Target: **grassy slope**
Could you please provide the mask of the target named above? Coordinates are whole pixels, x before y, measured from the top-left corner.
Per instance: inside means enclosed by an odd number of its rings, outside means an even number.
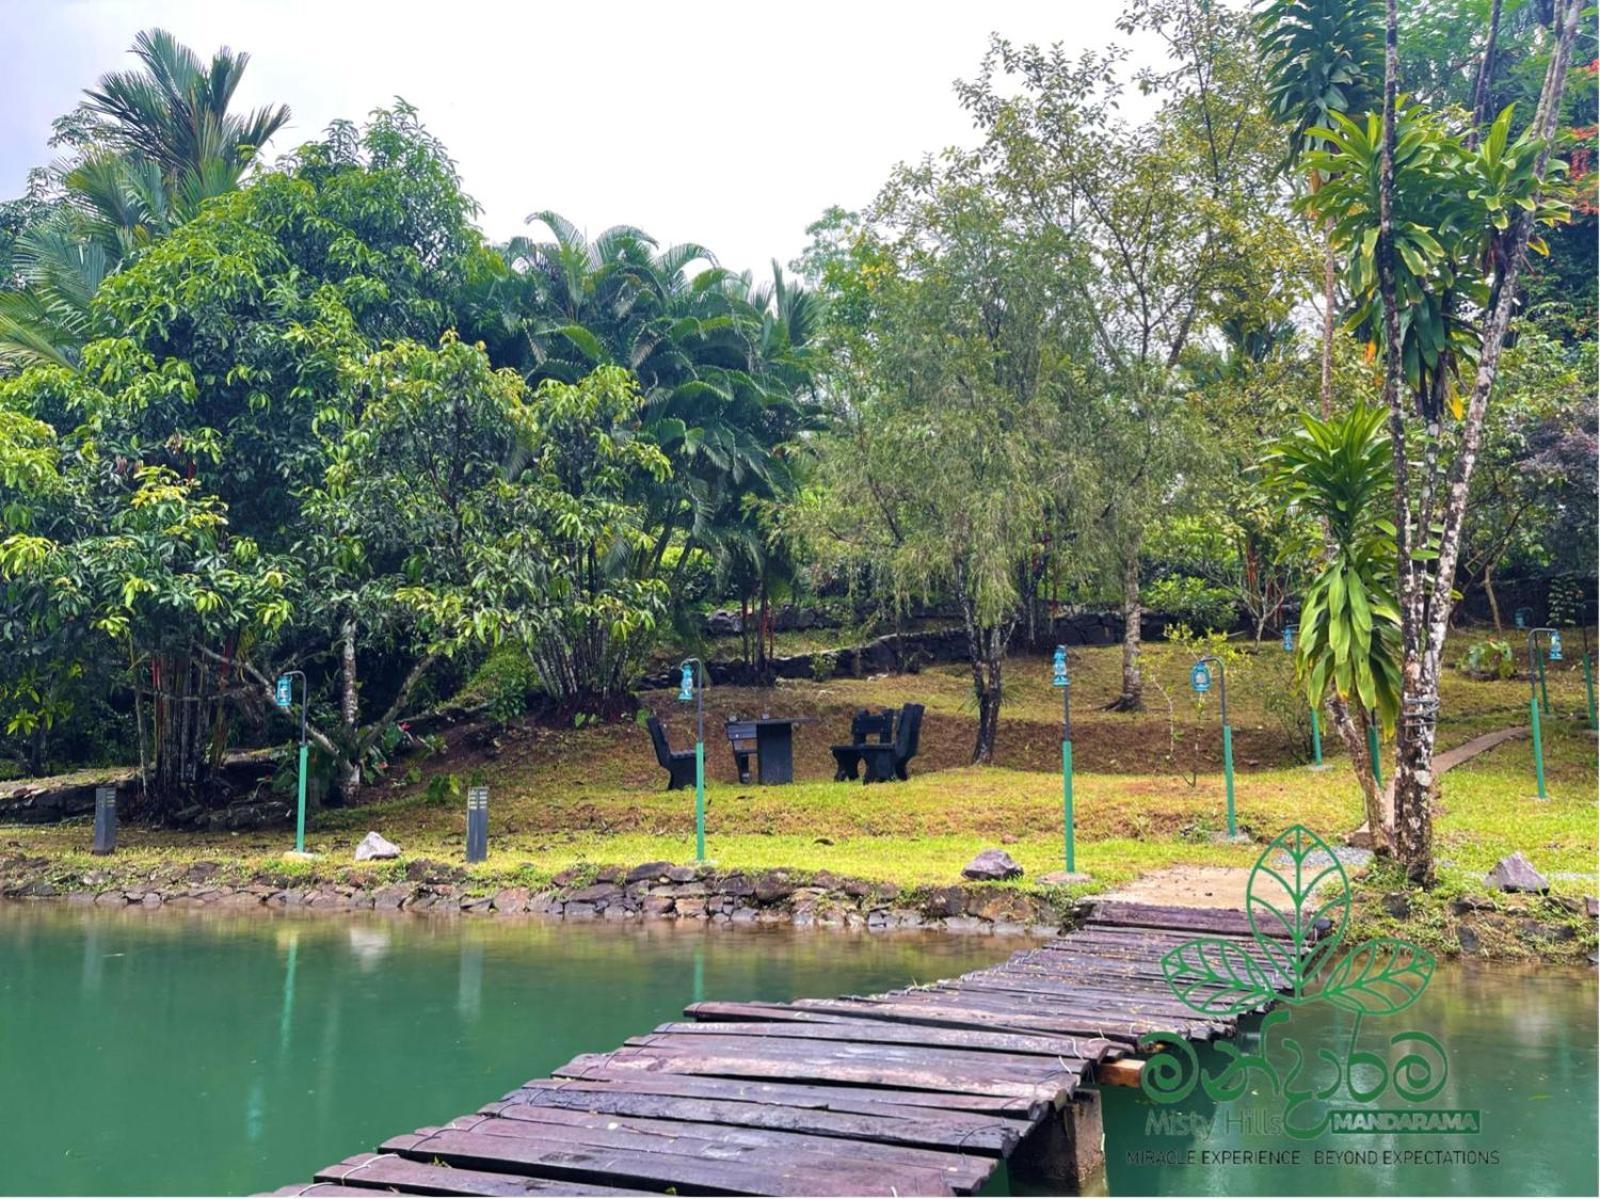
[[[968,767],[974,722],[964,670],[946,666],[914,676],[784,682],[770,690],[717,688],[707,697],[708,853],[722,868],[792,867],[919,885],[955,882],[962,864],[981,847],[1003,843],[1032,876],[1061,867],[1058,699],[1043,657],[1011,661],[997,767]],[[623,724],[579,729],[508,728],[493,738],[457,736],[450,754],[418,763],[417,777],[375,788],[368,806],[314,816],[307,846],[327,854],[319,874],[346,869],[351,848],[368,828],[378,828],[413,856],[460,862],[464,819],[459,799],[429,803],[425,782],[437,773],[491,784],[491,857],[473,876],[485,886],[507,878],[534,883],[575,864],[629,864],[656,859],[687,860],[693,853],[693,792],[666,793],[643,728]],[[1100,711],[1117,690],[1119,652],[1114,647],[1073,652],[1078,867],[1108,885],[1170,863],[1250,865],[1259,848],[1210,844],[1224,817],[1215,705],[1197,714],[1186,689],[1187,658],[1172,646],[1148,647],[1151,710],[1140,716]],[[1451,888],[1469,886],[1501,855],[1522,848],[1541,870],[1584,875],[1555,882],[1560,892],[1593,894],[1596,857],[1595,742],[1584,727],[1582,677],[1572,661],[1551,671],[1546,746],[1550,801],[1535,801],[1528,742],[1512,741],[1444,777],[1437,833],[1443,875]],[[1259,701],[1281,671],[1282,656],[1272,647],[1236,669],[1230,699],[1240,766],[1237,791],[1239,821],[1262,841],[1298,821],[1332,838],[1360,823],[1360,797],[1336,744],[1328,742],[1329,769],[1316,773],[1292,762],[1293,740]],[[851,710],[914,700],[928,705],[922,751],[908,784],[868,788],[832,783],[828,742],[843,738]],[[222,859],[241,872],[261,868],[282,874],[283,833],[186,834],[124,828],[116,864],[118,875],[195,858]],[[763,713],[815,716],[796,737],[798,785],[780,788],[740,786],[717,726],[726,715]],[[1473,682],[1452,671],[1445,681],[1441,748],[1527,718],[1526,682]],[[4,829],[11,848],[51,855],[66,869],[105,867],[85,854],[88,826]],[[692,735],[692,712],[666,691],[644,697],[667,720],[676,746]]]

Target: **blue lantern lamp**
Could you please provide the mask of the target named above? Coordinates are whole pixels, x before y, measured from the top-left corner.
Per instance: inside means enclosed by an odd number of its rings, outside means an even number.
[[[1309,705],[1313,758],[1312,768],[1317,769],[1323,766],[1319,705],[1314,702]],[[1284,652],[1292,654],[1295,650],[1296,642],[1297,624],[1284,624],[1282,636],[1282,647]]]
[[[699,658],[687,658],[681,664],[681,675],[678,699],[682,702],[694,701],[696,705],[696,788],[695,792],[696,862],[704,863],[705,859],[704,731],[703,695],[705,666]]]
[[[1202,696],[1210,691],[1212,679],[1212,665],[1216,668],[1218,678],[1222,732],[1226,801],[1227,835],[1230,840],[1238,839],[1236,819],[1232,737],[1227,708],[1225,663],[1216,655],[1207,655],[1194,663],[1190,673],[1191,689]]]

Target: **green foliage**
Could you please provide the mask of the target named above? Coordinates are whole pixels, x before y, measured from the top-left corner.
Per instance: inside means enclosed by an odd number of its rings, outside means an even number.
[[[1397,110],[1394,165],[1395,287],[1401,330],[1402,375],[1424,420],[1436,421],[1447,404],[1458,417],[1461,411],[1456,385],[1460,362],[1476,363],[1480,330],[1470,316],[1487,308],[1495,237],[1507,230],[1516,211],[1527,210],[1540,225],[1552,225],[1566,218],[1568,210],[1536,172],[1541,142],[1530,133],[1511,139],[1512,108],[1503,109],[1476,143],[1450,129],[1441,117],[1415,104]],[[1348,325],[1373,346],[1383,343],[1378,264],[1378,197],[1381,121],[1375,113],[1356,120],[1336,113],[1331,125],[1311,130],[1327,144],[1306,156],[1307,167],[1329,177],[1323,187],[1297,201],[1303,211],[1330,225],[1333,244],[1346,258],[1346,283],[1355,297]],[[1545,244],[1535,237],[1529,248],[1546,253]],[[1565,165],[1555,159],[1552,172],[1564,172]]]
[[[1204,631],[1230,630],[1237,616],[1233,595],[1220,588],[1209,586],[1204,580],[1186,575],[1171,575],[1158,579],[1144,589],[1144,601],[1153,611],[1169,615],[1185,624]]]
[[[1392,730],[1399,711],[1399,612],[1389,586],[1396,572],[1394,530],[1387,513],[1392,484],[1388,443],[1383,431],[1384,413],[1359,404],[1344,415],[1327,422],[1304,415],[1301,429],[1278,442],[1268,457],[1269,481],[1284,502],[1321,519],[1328,531],[1331,553],[1303,596],[1296,652],[1299,671],[1310,703],[1320,707],[1329,689],[1367,710],[1376,710],[1384,730]]]
[[[1515,654],[1509,642],[1503,639],[1491,638],[1473,643],[1458,662],[1458,668],[1472,677],[1482,679],[1510,679],[1516,676],[1517,668]]]

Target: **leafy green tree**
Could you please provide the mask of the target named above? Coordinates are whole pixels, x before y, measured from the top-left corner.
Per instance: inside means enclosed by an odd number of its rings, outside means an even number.
[[[1307,201],[1308,211],[1331,223],[1347,254],[1350,284],[1358,299],[1358,315],[1382,349],[1394,477],[1394,518],[1404,679],[1395,786],[1397,846],[1412,882],[1428,886],[1435,876],[1432,849],[1433,758],[1443,646],[1453,603],[1473,473],[1481,451],[1486,415],[1517,304],[1522,267],[1539,225],[1560,217],[1552,198],[1560,171],[1552,153],[1581,12],[1576,0],[1554,0],[1543,79],[1534,119],[1513,138],[1510,113],[1503,111],[1485,127],[1458,136],[1431,115],[1399,104],[1398,5],[1387,0],[1384,111],[1375,123],[1342,122],[1327,134],[1338,146],[1326,152],[1338,178]],[[1454,363],[1465,356],[1472,365],[1472,383],[1458,398],[1453,394]],[[1444,413],[1456,421],[1447,440]]]
[[[992,761],[1002,705],[1004,654],[1019,620],[1025,582],[1042,542],[1067,440],[1061,434],[1071,368],[1061,342],[1061,316],[1073,306],[1061,289],[1059,264],[1006,218],[1005,205],[980,178],[959,167],[941,174],[930,167],[898,171],[876,206],[872,249],[853,257],[870,271],[860,285],[872,299],[840,333],[839,351],[824,374],[836,419],[821,443],[817,484],[795,516],[824,560],[866,561],[896,602],[948,594],[962,615],[978,717],[973,762]]]
[[[1092,362],[1104,396],[1089,444],[1099,448],[1096,476],[1103,499],[1096,536],[1078,539],[1122,598],[1125,624],[1122,693],[1112,706],[1132,710],[1142,705],[1140,564],[1146,528],[1180,498],[1172,483],[1194,446],[1180,363],[1193,341],[1229,325],[1243,338],[1281,324],[1296,296],[1283,282],[1304,272],[1304,241],[1271,191],[1260,186],[1281,160],[1281,135],[1267,113],[1260,65],[1250,52],[1248,17],[1224,6],[1183,0],[1139,0],[1124,11],[1121,29],[1154,36],[1168,53],[1168,63],[1136,73],[1133,83],[1160,101],[1154,118],[1134,125],[1119,114],[1125,75],[1122,50],[1072,57],[1062,48],[1019,47],[995,38],[976,78],[957,86],[984,139],[980,152],[1011,212],[1093,263],[1095,269],[1070,275],[1093,329]]]

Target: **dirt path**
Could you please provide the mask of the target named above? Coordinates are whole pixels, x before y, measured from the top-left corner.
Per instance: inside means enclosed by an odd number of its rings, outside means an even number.
[[[1173,906],[1244,909],[1250,869],[1233,867],[1180,866],[1149,872],[1122,889],[1099,897],[1112,901]],[[1434,758],[1434,774],[1441,775],[1506,742],[1530,734],[1528,726],[1514,726],[1481,735]],[[1366,851],[1348,851],[1340,849],[1338,854],[1343,860],[1347,851],[1352,855],[1345,866],[1353,872],[1362,868],[1372,855]]]

